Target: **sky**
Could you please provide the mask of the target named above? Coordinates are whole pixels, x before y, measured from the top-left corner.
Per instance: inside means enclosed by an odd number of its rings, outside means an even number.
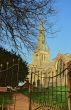
[[[47,41],[47,45],[49,46],[50,50],[50,59],[52,60],[57,56],[58,52],[61,52],[62,54],[71,53],[71,0],[57,0],[56,5],[55,5],[57,13],[56,16],[56,26],[58,33],[57,31],[54,38],[48,38]],[[32,60],[32,56],[28,54],[27,62],[28,61],[30,64]],[[48,36],[48,32],[46,35]]]
[[[56,17],[57,21],[56,25],[57,23],[57,28],[59,31],[58,33],[57,31],[55,38],[53,39],[48,39],[48,44],[50,48],[51,60],[55,57],[57,56],[55,55],[57,55],[59,51],[64,54],[67,53],[71,53],[71,0],[58,0],[60,1],[56,0],[58,1],[56,5],[57,13]]]
[[[56,0],[55,8],[57,12],[57,14],[55,16],[56,22],[55,22],[58,33],[57,31],[54,38],[50,38],[47,39],[47,43],[46,46],[49,46],[50,50],[50,59],[51,61],[57,56],[58,52],[61,52],[62,54],[71,53],[71,44],[70,46],[71,42],[71,0]],[[25,56],[25,60],[29,63],[33,62],[32,61],[32,53],[30,52],[28,52],[26,58]],[[46,34],[45,32],[45,35],[46,37],[50,37],[47,32]],[[53,35],[51,36],[53,37]]]

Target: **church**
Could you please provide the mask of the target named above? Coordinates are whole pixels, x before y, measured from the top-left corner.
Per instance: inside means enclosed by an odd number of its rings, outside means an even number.
[[[66,68],[67,64],[67,61],[68,63],[71,59],[71,54],[63,54],[59,52],[57,56],[52,60],[54,61],[50,61],[50,53],[49,48],[46,48],[45,41],[45,34],[43,21],[41,21],[40,24],[40,29],[39,33],[37,46],[33,53],[32,64],[29,65],[29,73],[28,77],[30,82],[36,87],[42,87],[40,86],[44,87],[48,87],[49,80],[47,80],[51,77],[55,76],[61,72]],[[63,72],[62,76],[62,80],[61,78],[63,84],[65,84],[65,80],[64,79],[65,75]],[[56,79],[54,77],[53,82],[56,83]],[[52,84],[52,80],[50,80],[50,84]],[[65,71],[66,73],[67,76],[67,70]],[[58,83],[59,85],[60,80]]]

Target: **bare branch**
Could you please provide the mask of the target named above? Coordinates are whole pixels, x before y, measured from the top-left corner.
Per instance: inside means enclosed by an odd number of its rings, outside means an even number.
[[[17,49],[21,47],[21,43],[23,43],[25,47],[32,48],[33,50],[34,46],[34,42],[36,46],[37,36],[38,29],[37,28],[38,22],[40,19],[42,15],[42,17],[44,16],[45,21],[50,16],[55,13],[53,6],[54,0],[38,0],[40,1],[36,0],[0,0],[0,40],[3,39],[8,39],[9,43],[16,47]]]

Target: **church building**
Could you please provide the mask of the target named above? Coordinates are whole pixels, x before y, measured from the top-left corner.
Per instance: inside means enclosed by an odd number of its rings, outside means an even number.
[[[54,61],[50,61],[50,55],[49,48],[46,48],[45,41],[45,33],[43,23],[43,21],[41,21],[40,24],[40,29],[39,33],[37,46],[33,54],[32,62],[33,63],[29,65],[29,73],[28,77],[30,82],[35,86],[38,87],[36,86],[41,87],[41,86],[44,87],[48,87],[49,79],[49,78],[54,76],[58,74],[63,71],[66,67],[67,65],[67,61],[68,63],[71,59],[71,54],[63,54],[59,52],[57,56],[52,60]],[[62,79],[62,83],[66,82],[64,80],[64,75],[63,73]],[[56,79],[54,78],[53,82],[56,83]],[[52,80],[50,80],[50,84],[52,84]],[[66,73],[67,75],[67,70],[65,71]]]

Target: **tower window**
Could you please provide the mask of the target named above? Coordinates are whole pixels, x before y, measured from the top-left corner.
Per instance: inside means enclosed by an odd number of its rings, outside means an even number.
[[[45,62],[45,56],[44,54],[43,59]]]
[[[45,61],[45,55],[42,55],[42,61]]]
[[[38,54],[35,55],[38,56]]]
[[[62,59],[61,58],[58,62],[57,67],[57,71],[59,75],[64,69],[64,63]],[[64,72],[63,75],[64,77]]]

